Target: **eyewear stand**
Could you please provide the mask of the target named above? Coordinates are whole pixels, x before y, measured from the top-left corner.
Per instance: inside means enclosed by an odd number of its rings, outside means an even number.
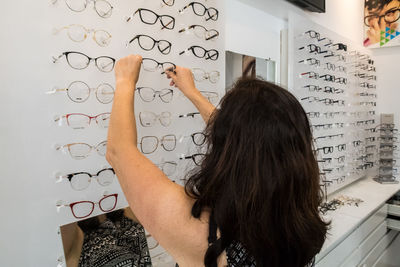
[[[381,114],[380,135],[380,143],[379,172],[378,177],[373,178],[375,181],[382,184],[395,184],[399,183],[395,174],[393,166],[395,163],[394,155],[395,141],[394,133],[397,129],[394,129],[394,114]]]

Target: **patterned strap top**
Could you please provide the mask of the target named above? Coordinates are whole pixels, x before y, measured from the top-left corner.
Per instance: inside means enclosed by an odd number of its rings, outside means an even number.
[[[256,263],[254,258],[249,254],[240,242],[234,241],[226,248],[226,252],[228,267],[256,267]],[[213,217],[213,213],[211,213],[209,223],[209,233],[208,242],[210,246],[213,243],[217,240],[217,226]],[[213,266],[217,267],[217,262],[214,262]]]
[[[152,265],[144,229],[141,225],[124,216],[120,220],[113,222],[107,218],[97,229],[85,232],[81,255],[79,261],[79,267],[151,267]]]

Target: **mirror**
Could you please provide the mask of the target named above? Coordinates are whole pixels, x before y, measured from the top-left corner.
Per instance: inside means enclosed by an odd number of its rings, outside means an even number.
[[[230,88],[237,79],[243,76],[260,77],[265,80],[271,82],[276,82],[276,62],[269,59],[258,58],[229,51],[226,51],[226,82],[227,88]]]
[[[127,208],[122,209],[66,225],[60,227],[66,265],[68,267],[79,267],[132,266],[147,267],[152,266],[149,245],[153,250],[160,246],[151,236],[146,234],[143,226],[139,223],[131,210],[128,206]],[[147,242],[147,238],[152,241]]]

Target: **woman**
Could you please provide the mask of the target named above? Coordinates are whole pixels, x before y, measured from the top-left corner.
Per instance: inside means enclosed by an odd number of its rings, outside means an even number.
[[[400,0],[365,0],[364,18],[365,30],[365,34],[364,46],[368,46],[381,43],[383,44],[381,46],[385,44],[393,38],[389,35],[386,35],[387,29],[394,30],[394,36],[397,36],[395,31],[399,31],[400,7]]]
[[[177,87],[197,108],[207,124],[205,132],[208,140],[208,151],[199,170],[192,175],[184,188],[172,182],[149,160],[137,148],[137,138],[134,108],[134,89],[139,78],[141,56],[132,55],[118,61],[115,68],[116,80],[116,89],[109,129],[106,158],[115,170],[129,204],[138,219],[152,236],[170,253],[181,267],[210,266],[299,266],[303,267],[311,263],[314,257],[320,250],[325,239],[327,224],[319,217],[318,206],[321,200],[319,182],[319,169],[313,152],[311,131],[307,117],[298,101],[288,92],[275,85],[257,79],[239,80],[221,101],[221,107],[218,111],[197,90],[190,70],[179,66],[167,73],[171,86]]]
[[[152,266],[145,232],[142,226],[138,222],[131,210],[128,208],[123,209],[104,214],[81,221],[62,226],[61,230],[66,266],[69,267],[107,267],[124,266],[147,267]]]

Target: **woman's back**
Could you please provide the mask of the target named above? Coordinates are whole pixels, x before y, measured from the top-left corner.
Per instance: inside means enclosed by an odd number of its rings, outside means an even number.
[[[207,153],[200,167],[191,174],[185,188],[187,193],[196,200],[192,210],[192,215],[197,218],[203,209],[210,209],[221,233],[221,238],[207,249],[205,260],[210,262],[227,248],[244,247],[259,266],[305,266],[311,262],[322,246],[325,238],[327,224],[319,217],[318,206],[321,200],[319,182],[319,168],[313,152],[312,136],[307,116],[300,104],[289,92],[273,84],[257,79],[241,79],[221,100],[220,108],[212,115],[205,131],[208,145]],[[228,263],[230,257],[227,249]]]
[[[310,263],[321,248],[325,239],[327,225],[320,217],[318,207],[321,201],[318,166],[313,149],[313,140],[308,119],[302,107],[293,95],[276,85],[257,79],[242,79],[222,98],[219,109],[214,108],[195,87],[191,71],[180,67],[166,73],[172,80],[171,85],[178,87],[198,109],[207,124],[205,131],[207,151],[200,165],[190,173],[184,188],[172,182],[137,149],[137,140],[133,108],[134,102],[130,79],[134,78],[136,84],[140,67],[139,58],[132,57],[116,65],[117,87],[110,124],[106,158],[116,171],[118,178],[130,205],[138,219],[150,233],[175,259],[181,267],[212,266],[225,260],[233,266],[241,264],[274,267],[303,267]],[[213,224],[219,233],[213,242],[207,239],[215,233],[209,229]],[[126,64],[123,71],[119,64]],[[136,71],[127,72],[130,67]]]

